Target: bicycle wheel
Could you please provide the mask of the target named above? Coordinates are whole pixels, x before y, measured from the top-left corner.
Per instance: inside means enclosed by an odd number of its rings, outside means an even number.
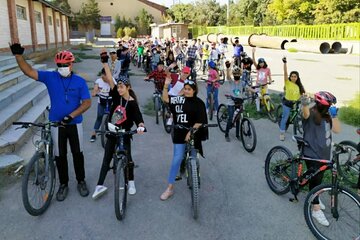
[[[286,148],[282,146],[276,146],[271,149],[268,153],[265,162],[265,172],[266,180],[270,188],[274,193],[278,195],[282,195],[288,193],[290,190],[291,166],[292,161],[293,157],[292,153]]]
[[[36,152],[26,167],[24,175],[22,181],[22,196],[23,204],[26,210],[30,215],[34,216],[38,216],[44,213],[49,206],[51,202],[54,192],[56,182],[55,167],[53,160],[54,159],[50,159],[48,163],[48,168],[46,171],[46,161],[44,152]]]
[[[208,109],[209,113],[209,119],[211,122],[213,118],[214,104],[213,93],[210,92],[208,95],[209,107]]]
[[[193,218],[196,219],[198,218],[199,200],[199,181],[197,168],[196,159],[192,158],[191,158],[189,162],[190,166],[190,170],[189,175],[191,175],[191,192],[192,208]]]
[[[347,151],[338,155],[339,161],[339,172],[346,182],[347,182],[354,188],[358,188],[357,184],[360,173],[360,157],[359,153],[357,149],[357,144],[351,141],[343,141],[339,143],[345,147],[346,147]]]
[[[126,177],[124,173],[124,169],[126,160],[126,156],[124,156],[118,161],[115,174],[114,194],[115,198],[115,209],[116,219],[121,220],[125,218],[126,205],[127,199],[127,184]],[[114,161],[115,163],[115,158]]]
[[[243,146],[247,152],[252,152],[255,150],[257,142],[257,140],[255,128],[251,120],[247,118],[244,117],[241,122],[240,129],[241,140],[243,145]]]
[[[101,144],[103,148],[105,148],[106,140],[105,132],[107,128],[108,120],[108,114],[104,115],[104,118],[101,125]]]
[[[278,125],[280,128],[280,124],[282,119],[282,115],[283,111],[282,104],[281,104],[277,107],[276,112],[276,116]],[[286,124],[286,126],[285,130],[287,130],[289,126],[290,122],[289,124],[289,119]]]
[[[346,188],[339,186],[337,190],[337,199],[332,192],[332,184],[323,184],[316,187],[309,192],[305,200],[304,207],[304,214],[306,222],[311,231],[316,237],[318,239],[359,239],[360,235],[360,197],[350,190]],[[318,223],[316,219],[314,219],[312,209],[312,203],[316,197],[320,197],[322,202],[325,206],[325,210],[322,210],[329,223],[329,226],[325,226]],[[336,205],[332,209],[331,205]]]
[[[228,113],[228,109],[226,105],[221,103],[217,110],[217,122],[220,130],[224,133],[225,133],[228,119],[229,117]]]
[[[298,112],[293,121],[293,131],[294,135],[297,135],[299,132],[299,134],[303,134],[303,129],[302,118],[300,112]]]
[[[171,113],[166,106],[163,105],[162,110],[162,115],[164,128],[167,133],[170,133],[172,128],[172,126],[170,125],[168,125],[168,121],[171,117]]]
[[[277,122],[277,118],[275,110],[275,106],[273,102],[270,97],[264,99],[265,104],[265,108],[268,116],[271,121],[275,123]]]
[[[155,111],[156,124],[159,124],[159,113],[161,108],[160,107],[160,99],[157,97],[155,97],[155,103],[154,101],[155,107],[154,105]]]

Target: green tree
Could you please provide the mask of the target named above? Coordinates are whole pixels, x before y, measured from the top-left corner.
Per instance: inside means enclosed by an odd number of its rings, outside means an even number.
[[[56,6],[60,8],[66,12],[70,14],[71,12],[71,8],[68,2],[68,0],[47,0],[47,2],[51,3]]]
[[[81,10],[77,13],[74,14],[76,20],[78,24],[84,26],[87,31],[96,28],[94,29],[99,29],[100,27],[100,11],[98,7],[98,3],[94,0],[89,0],[85,3],[82,3],[82,5]]]
[[[194,7],[196,10],[196,15],[194,10],[193,14],[191,18],[192,20],[192,24],[211,26],[221,25],[225,25],[226,23],[226,6],[221,7],[219,3],[218,3],[214,0],[202,0],[196,2]]]
[[[176,4],[171,7],[171,8],[167,10],[167,14],[170,16],[173,21],[178,22],[188,23],[192,23],[192,20],[195,9],[194,5],[190,4]]]
[[[124,35],[128,37],[130,37],[132,33],[132,31],[130,27],[126,27],[122,30],[124,31]]]
[[[135,27],[132,27],[130,30],[130,37],[131,37],[135,38],[137,35],[137,31]]]
[[[335,0],[319,0],[314,11],[315,19],[315,23],[319,24],[328,23],[339,23],[358,22],[360,18],[360,1],[356,0],[341,0],[343,1]]]
[[[138,31],[139,34],[148,34],[151,32],[150,27],[149,25],[154,21],[154,17],[150,14],[144,9],[142,9],[137,17],[135,17],[135,21]]]
[[[122,28],[118,28],[117,31],[117,38],[121,38],[124,37],[124,32]]]

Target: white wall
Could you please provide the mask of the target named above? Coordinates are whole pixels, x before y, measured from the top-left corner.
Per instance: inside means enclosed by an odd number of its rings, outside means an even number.
[[[11,37],[10,30],[8,13],[7,0],[0,0],[0,23],[0,48],[7,48],[9,47],[8,43],[11,41]]]
[[[63,26],[64,40],[65,44],[66,43],[68,39],[67,38],[68,34],[67,33],[67,27],[66,23],[67,25],[66,16],[62,16]]]
[[[50,43],[55,43],[55,39],[54,30],[54,24],[56,24],[54,20],[52,10],[51,8],[47,8],[47,15],[52,17],[52,22],[53,26],[52,24],[51,26],[49,21],[49,37]]]
[[[21,44],[26,45],[32,45],[31,29],[30,24],[30,19],[29,12],[28,1],[26,0],[16,0],[14,4],[22,6],[26,8],[26,16],[27,20],[17,19],[18,33]]]
[[[55,25],[58,19],[59,22],[59,26],[57,28],[57,33],[58,43],[60,43],[61,45],[62,40],[61,29],[61,25],[59,12],[55,12],[56,19],[55,21]]]
[[[45,35],[44,22],[43,15],[42,4],[38,2],[34,2],[34,10],[40,12],[41,14],[42,23],[36,23],[36,27],[37,37],[38,44],[46,44],[46,39]]]

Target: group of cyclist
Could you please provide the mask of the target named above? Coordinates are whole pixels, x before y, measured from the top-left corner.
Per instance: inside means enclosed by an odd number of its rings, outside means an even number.
[[[128,131],[135,123],[138,133],[144,133],[145,127],[136,96],[131,86],[128,74],[130,60],[136,53],[138,68],[143,64],[148,64],[151,70],[145,80],[156,79],[156,88],[162,92],[163,101],[168,104],[175,124],[181,124],[187,127],[197,128],[201,125],[207,123],[207,112],[208,106],[197,95],[200,86],[192,75],[196,58],[201,57],[203,65],[202,71],[208,68],[207,91],[214,91],[214,104],[216,110],[218,105],[219,73],[217,68],[219,59],[227,52],[227,39],[222,39],[217,48],[215,42],[210,45],[193,39],[189,45],[185,41],[165,40],[163,46],[157,38],[154,42],[148,39],[144,41],[131,40],[126,42],[120,41],[118,49],[109,50],[110,58],[104,49],[100,56],[102,66],[101,77],[96,80],[91,96],[99,96],[97,116],[92,135],[90,141],[94,142],[96,138],[96,132],[99,128],[107,101],[111,99],[109,122]],[[57,201],[62,201],[67,197],[68,187],[67,140],[69,139],[80,196],[86,197],[89,193],[85,180],[82,132],[82,115],[91,105],[89,90],[84,79],[72,72],[73,64],[75,59],[72,53],[68,51],[62,51],[56,54],[55,59],[58,70],[51,72],[34,70],[22,57],[24,49],[19,43],[14,43],[9,46],[15,57],[21,70],[28,76],[43,83],[47,86],[51,103],[49,121],[62,122],[64,127],[54,128],[55,155],[60,181],[60,186],[56,195]],[[304,153],[306,157],[329,159],[332,139],[331,131],[336,133],[340,132],[340,124],[337,118],[336,97],[329,92],[321,91],[314,94],[314,102],[310,102],[297,71],[292,71],[288,74],[286,58],[283,58],[284,80],[284,96],[282,100],[283,112],[280,124],[280,140],[285,141],[286,123],[289,117],[290,111],[296,102],[301,100],[304,133],[303,137],[310,144],[305,146]],[[237,39],[234,43],[233,60],[225,62],[226,67],[232,73],[227,76],[233,80],[229,82],[231,95],[240,99],[245,91],[255,91],[246,82],[249,78],[253,65],[257,68],[256,84],[261,84],[267,91],[267,87],[272,81],[270,68],[264,58],[255,59],[255,48],[252,53],[252,60],[245,52]],[[174,182],[184,155],[186,143],[189,138],[189,131],[175,128],[172,135],[173,147],[173,157],[166,190],[160,195],[160,200],[166,200],[174,194]],[[97,185],[92,198],[97,198],[107,191],[104,182],[115,148],[116,140],[110,136],[106,143],[103,160]],[[131,140],[128,136],[125,140],[129,158],[129,194],[136,194],[133,171],[134,163],[131,157]],[[313,203],[313,215],[320,224],[328,227],[329,223],[322,211],[323,206],[318,198]],[[204,130],[197,133],[195,146],[202,153],[201,141],[208,139],[208,131]],[[310,189],[320,184],[323,178],[323,174],[319,174],[310,180]],[[228,108],[230,122],[234,113],[234,102],[229,99]],[[226,141],[230,141],[229,132],[232,127],[228,121],[225,134]],[[237,122],[236,127],[236,136],[239,137],[239,126]],[[186,59],[185,67],[178,63]],[[320,165],[322,163],[310,163]]]

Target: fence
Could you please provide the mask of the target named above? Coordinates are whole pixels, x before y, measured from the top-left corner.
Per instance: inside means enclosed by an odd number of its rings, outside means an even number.
[[[338,24],[310,25],[295,25],[273,26],[263,26],[259,27],[249,26],[233,26],[229,27],[225,26],[217,26],[211,27],[197,26],[189,27],[189,31],[191,31],[194,38],[198,36],[207,34],[212,33],[221,33],[229,35],[236,35],[240,36],[245,35],[249,35],[253,33],[264,33],[270,36],[293,37],[295,38],[312,39],[345,40],[360,40],[360,22],[356,23]]]

